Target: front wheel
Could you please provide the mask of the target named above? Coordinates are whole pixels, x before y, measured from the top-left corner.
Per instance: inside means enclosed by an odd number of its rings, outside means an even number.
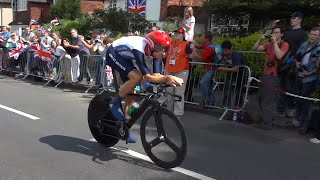
[[[152,161],[159,166],[166,169],[173,168],[179,166],[183,161],[186,155],[187,149],[187,144],[186,135],[183,127],[181,123],[177,117],[170,111],[162,107],[152,108],[146,112],[141,122],[140,129],[141,141],[145,151]]]

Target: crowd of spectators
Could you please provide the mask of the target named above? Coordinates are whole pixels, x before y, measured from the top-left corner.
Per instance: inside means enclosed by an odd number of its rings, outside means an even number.
[[[293,118],[288,125],[298,129],[302,133],[307,133],[311,129],[320,130],[319,124],[312,121],[310,109],[310,101],[302,98],[297,98],[285,95],[279,89],[304,97],[309,97],[315,89],[319,81],[320,51],[320,27],[311,28],[308,34],[301,28],[301,23],[304,17],[301,12],[295,12],[290,16],[291,28],[288,33],[278,21],[273,28],[271,34],[264,34],[253,46],[252,51],[262,51],[266,53],[258,101],[260,113],[260,121],[256,127],[271,131],[276,116]],[[52,60],[46,60],[46,56],[33,53],[34,61],[27,66],[31,73],[46,75],[49,79],[57,78],[77,84],[85,80],[89,85],[94,78],[99,81],[101,71],[105,72],[106,67],[103,67],[104,53],[113,41],[97,29],[91,31],[91,39],[87,40],[83,35],[79,35],[76,28],[70,29],[71,40],[60,36],[60,32],[38,31],[32,31],[28,26],[20,37],[15,32],[10,33],[7,28],[3,26],[0,38],[0,44],[3,54],[8,54],[8,49],[17,49],[19,43],[25,48],[31,50],[40,49],[45,52],[49,52],[52,56]],[[165,72],[181,78],[186,82],[190,76],[190,61],[199,61],[206,63],[204,76],[200,79],[200,87],[202,94],[202,103],[204,107],[211,106],[216,106],[216,98],[212,87],[215,85],[214,78],[218,72],[226,72],[225,85],[226,90],[223,94],[223,102],[224,106],[230,106],[230,90],[232,82],[236,84],[235,94],[236,100],[232,106],[241,106],[243,102],[243,85],[240,80],[235,80],[232,74],[242,73],[241,66],[245,65],[245,59],[241,54],[233,49],[232,44],[229,40],[225,40],[221,45],[213,42],[213,34],[207,32],[202,35],[200,44],[196,44],[193,40],[195,19],[192,8],[186,8],[182,26],[175,31],[171,46],[163,59]],[[7,58],[1,56],[2,68],[26,67],[26,62],[22,62],[20,56],[14,56]],[[100,55],[97,64],[97,77],[93,77],[88,67],[88,55]],[[182,117],[184,113],[184,102],[171,101],[168,106],[178,117]],[[183,86],[172,88],[170,92],[183,97],[186,93],[187,82]],[[317,136],[309,141],[316,143],[320,143],[319,131]],[[159,27],[154,26],[150,31],[159,31]],[[139,35],[139,33],[129,33],[126,35]]]

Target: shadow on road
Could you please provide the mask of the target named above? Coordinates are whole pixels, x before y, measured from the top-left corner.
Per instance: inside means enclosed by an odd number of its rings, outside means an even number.
[[[94,142],[82,139],[60,135],[52,135],[43,137],[38,140],[41,142],[47,144],[56,150],[61,151],[65,151],[74,152],[86,155],[91,156],[93,161],[99,164],[103,164],[98,161],[109,161],[114,159],[118,159],[123,161],[129,163],[146,168],[166,172],[170,172],[170,170],[166,170],[159,167],[152,163],[132,157],[128,155],[125,155],[120,151],[102,146],[96,142]]]

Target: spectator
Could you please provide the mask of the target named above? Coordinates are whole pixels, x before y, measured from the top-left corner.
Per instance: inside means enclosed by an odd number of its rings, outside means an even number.
[[[259,90],[259,96],[258,100],[260,112],[260,116],[263,121],[262,124],[258,124],[257,128],[258,127],[263,129],[268,130],[272,129],[273,113],[275,109],[275,102],[277,102],[277,98],[278,94],[275,90],[268,86],[272,86],[274,88],[279,88],[280,82],[278,76],[278,67],[286,53],[288,52],[289,47],[288,43],[283,41],[282,39],[285,33],[285,29],[281,26],[277,26],[273,28],[271,37],[270,42],[264,45],[259,45],[263,40],[267,38],[263,34],[259,40],[254,44],[253,50],[266,52],[266,62],[265,62],[263,74],[261,78],[261,86]]]
[[[284,36],[284,41],[288,42],[289,44],[289,50],[283,65],[290,64],[291,64],[292,61],[297,51],[301,44],[307,40],[307,34],[301,27],[301,23],[304,17],[303,13],[299,12],[294,12],[296,13],[291,14],[290,22],[291,26],[292,29]],[[295,111],[295,100],[293,97],[284,95],[285,94],[281,94],[278,103],[278,108],[279,116],[282,117],[288,116],[289,117],[294,117]],[[295,77],[296,79],[295,72],[294,74],[290,68],[289,67],[291,67],[287,65],[282,67],[287,67],[289,68],[282,68],[281,67],[282,71],[280,75],[280,79],[281,89],[283,89],[289,92],[293,93],[292,89],[295,89]]]
[[[31,56],[33,57],[33,59],[29,61],[28,60],[28,65],[30,72],[34,73],[32,74],[38,74],[36,73],[40,71],[40,70],[38,66],[38,63],[39,65],[41,60],[39,56],[36,56],[36,51],[35,51],[40,45],[39,46],[40,42],[40,39],[38,35],[36,33],[31,40],[31,49],[33,49],[34,50]]]
[[[245,82],[243,81],[244,75],[244,71],[243,67],[239,67],[245,64],[245,60],[243,56],[232,48],[232,43],[228,40],[222,42],[221,46],[223,51],[222,58],[223,61],[226,66],[217,67],[219,71],[226,71],[226,75],[223,101],[223,105],[227,107],[242,106],[243,102],[243,97],[242,97],[245,91],[243,88]],[[232,85],[230,84],[235,81],[236,81],[236,83],[235,90],[231,90]],[[231,100],[233,100],[234,104],[230,104]],[[233,96],[232,98],[232,92],[234,92]]]
[[[55,40],[51,42],[51,51],[54,55],[55,57],[53,65],[54,69],[53,67],[53,76],[60,75],[59,70],[60,72],[60,64],[66,53],[65,49],[62,46],[58,45],[58,44]],[[57,79],[61,78],[62,77],[57,77]]]
[[[201,41],[202,45],[195,45],[196,48],[202,49],[202,51],[200,55],[195,51],[193,51],[192,58],[194,60],[201,60],[205,63],[211,63],[205,66],[206,72],[204,76],[202,78],[200,82],[200,87],[202,92],[203,98],[203,107],[205,107],[205,105],[214,106],[215,104],[215,98],[213,92],[213,78],[215,75],[217,67],[213,64],[215,63],[216,64],[220,63],[218,62],[220,58],[217,49],[219,49],[220,46],[212,42],[213,36],[211,33],[206,33],[202,35]]]
[[[161,29],[157,26],[155,25],[151,27],[151,31],[157,31]]]
[[[294,61],[298,72],[297,80],[296,84],[297,94],[305,97],[309,97],[315,88],[319,76],[320,54],[320,27],[316,27],[311,29],[309,33],[308,41],[302,44],[298,50]],[[309,122],[306,122],[309,113],[310,101],[298,98],[297,101],[296,114],[295,119],[293,119],[292,123],[295,127],[299,127],[303,124],[302,128],[307,130],[310,124]]]
[[[311,138],[309,141],[316,144],[320,144],[320,119],[319,121],[320,113],[320,107],[318,104],[318,108],[312,112],[311,119],[310,118],[311,122],[311,126],[313,127],[311,127],[314,131],[314,138]],[[317,91],[320,92],[320,79],[319,77],[317,87]]]
[[[9,38],[7,39],[6,48],[9,50],[15,49],[17,45],[18,42],[19,44],[19,37],[15,34],[17,33],[11,33]],[[18,64],[16,60],[19,57],[11,57],[9,60],[9,66],[13,71],[17,70],[15,69]],[[13,75],[13,74],[14,73],[10,74]]]
[[[102,45],[102,41],[99,34],[100,34],[100,31],[97,29],[96,29],[92,31],[92,39],[88,42],[87,42],[82,35],[81,39],[82,43],[89,49],[92,51],[94,55],[99,55],[98,48]],[[96,65],[97,70],[96,75],[96,84],[94,85],[100,85],[101,72],[103,68],[103,63],[104,57],[100,56],[94,58],[97,62],[97,67]]]
[[[69,81],[69,76],[70,78],[71,82],[76,83],[80,81],[77,81],[80,74],[79,69],[80,59],[79,55],[80,47],[77,45],[71,45],[69,40],[65,38],[62,42],[62,47],[66,50],[67,54],[68,55],[65,55],[64,63],[65,69],[64,67],[65,73],[64,71],[65,79],[65,80]],[[71,78],[70,76],[71,74]]]
[[[184,11],[184,18],[182,23],[182,27],[186,29],[186,34],[185,39],[188,41],[193,41],[194,34],[195,18],[193,15],[193,8],[191,7],[186,7]]]
[[[31,44],[32,39],[35,35],[32,31],[31,33],[30,27],[26,27],[24,31],[21,36],[22,41],[28,44]]]
[[[94,52],[94,54],[97,54],[98,47],[102,45],[102,41],[99,34],[100,34],[100,31],[97,29],[96,29],[92,31],[92,39],[88,42],[85,40],[83,36],[81,36],[81,41],[85,46],[86,47]]]
[[[89,70],[87,66],[88,59],[87,55],[90,55],[89,49],[85,46],[81,40],[81,36],[79,34],[78,36],[78,31],[74,28],[72,28],[70,32],[71,32],[72,40],[72,47],[79,49],[80,63],[80,75],[78,78],[79,83],[81,83],[81,80],[82,82],[84,75],[88,84],[92,81]]]
[[[172,75],[181,78],[185,82],[187,82],[188,77],[189,73],[189,62],[190,60],[188,56],[192,53],[192,50],[190,46],[191,45],[190,43],[185,41],[185,32],[184,28],[180,27],[175,32],[175,41],[172,41],[166,58],[167,58],[165,66],[166,72],[170,75]],[[173,95],[174,94],[182,97],[182,101],[174,101],[173,97],[168,106],[177,117],[181,118],[182,115],[183,117],[184,111],[184,96],[187,83],[184,83],[182,86],[171,88],[170,89]]]
[[[62,39],[61,41],[61,36],[59,32],[60,31],[54,31],[56,32],[52,32],[52,37],[54,41],[56,41],[58,46],[62,45],[61,44]]]
[[[16,33],[11,33],[9,38],[7,40],[6,47],[9,48],[15,48],[17,43],[19,42],[19,36],[16,35]]]
[[[5,43],[10,37],[10,33],[5,25],[4,27],[3,25],[1,33],[0,40],[1,41]]]
[[[42,47],[46,50],[50,49],[51,45],[51,43],[53,40],[52,36],[51,38],[48,31],[44,31],[44,34],[42,38],[41,39],[41,43]]]

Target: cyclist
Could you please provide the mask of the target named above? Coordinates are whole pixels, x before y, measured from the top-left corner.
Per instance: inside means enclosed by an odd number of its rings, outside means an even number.
[[[129,93],[133,93],[136,87],[141,81],[143,79],[148,82],[157,83],[166,83],[172,86],[180,86],[184,83],[182,79],[174,76],[169,75],[165,76],[158,73],[151,74],[148,69],[145,60],[153,58],[146,58],[149,57],[154,57],[158,59],[163,59],[165,52],[169,49],[171,40],[169,35],[162,31],[153,31],[148,34],[144,37],[137,36],[133,36],[123,37],[113,42],[106,52],[106,62],[110,67],[119,72],[121,78],[124,83],[120,89],[119,94],[110,102],[109,108],[115,118],[126,123],[129,121],[125,116],[122,107],[121,102],[122,98],[126,98],[125,109],[125,114],[133,102],[133,97],[127,96]],[[128,143],[136,143],[136,138],[129,133]]]

